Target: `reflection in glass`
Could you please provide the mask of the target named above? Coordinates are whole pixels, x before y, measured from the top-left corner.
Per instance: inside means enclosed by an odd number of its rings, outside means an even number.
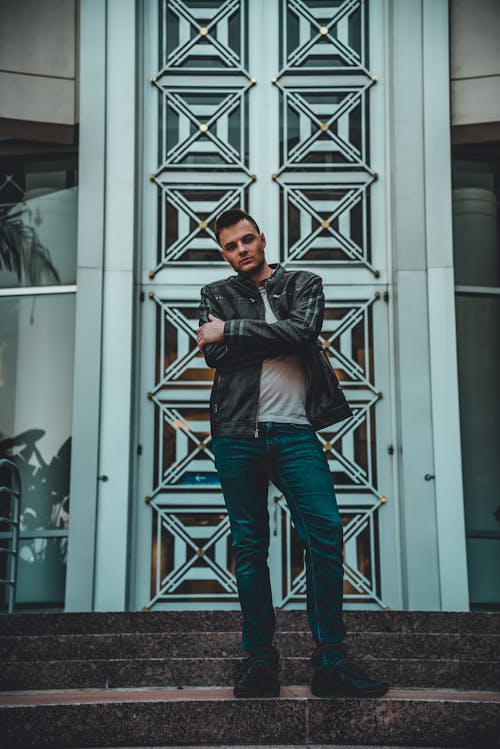
[[[31,539],[20,540],[18,566],[18,579],[16,595],[16,602],[17,606],[24,604],[42,604],[60,607],[64,606],[66,567],[66,556],[67,538],[47,538],[40,537]]]
[[[77,189],[74,185],[74,171],[50,172],[0,173],[0,287],[25,286],[40,286],[64,284],[75,284],[76,278]]]
[[[455,283],[459,285],[484,286],[491,287],[500,285],[500,260],[497,209],[495,192],[482,188],[467,187],[453,190],[453,222]]]
[[[500,297],[474,297],[457,295],[456,300],[460,409],[464,489],[467,530],[499,530],[499,524],[494,513],[499,505],[500,467],[500,400],[498,393],[500,378]]]
[[[72,294],[53,296],[0,297],[0,458],[9,458],[19,467],[22,482],[21,533],[34,537],[21,539],[17,603],[63,601],[64,587],[57,581],[61,576],[60,568],[65,565],[67,532],[69,516],[69,494],[71,439],[75,298]],[[49,539],[42,537],[45,531],[61,531],[61,537]]]

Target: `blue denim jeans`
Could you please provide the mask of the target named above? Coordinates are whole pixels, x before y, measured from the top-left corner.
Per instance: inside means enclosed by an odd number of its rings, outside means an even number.
[[[277,652],[272,644],[275,630],[275,619],[267,560],[270,534],[267,499],[270,470],[274,481],[286,499],[296,531],[305,547],[308,621],[317,647],[314,665],[334,665],[345,658],[346,647],[343,642],[346,632],[342,617],[343,581],[342,547],[343,533],[332,478],[324,452],[311,426],[269,422],[259,424],[259,436],[255,438],[220,437],[214,440],[213,447],[219,476],[230,521],[240,603],[243,617],[243,649],[256,657],[275,659]]]

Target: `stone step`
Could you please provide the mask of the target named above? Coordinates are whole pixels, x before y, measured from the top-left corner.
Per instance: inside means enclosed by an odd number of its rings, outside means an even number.
[[[127,633],[103,634],[74,634],[7,636],[0,637],[0,661],[72,660],[113,658],[117,659],[183,657],[220,657],[241,655],[241,636],[239,632],[205,632]],[[365,656],[394,658],[492,660],[498,660],[500,648],[500,635],[488,634],[407,633],[395,632],[350,632],[346,641],[352,656]],[[297,631],[287,632],[277,632],[275,643],[283,657],[309,657],[314,647],[310,633]]]
[[[128,632],[239,631],[241,624],[241,615],[239,611],[138,611],[133,612],[15,614],[0,614],[0,635],[35,635],[122,632]],[[420,612],[398,611],[358,611],[350,610],[343,613],[348,631],[369,632],[388,632],[417,633],[426,632],[495,634],[500,632],[500,612]],[[306,613],[302,611],[289,611],[277,610],[277,630],[303,631],[308,629]]]
[[[357,744],[342,745],[334,744],[306,744],[294,745],[272,744],[272,749],[373,749],[373,745],[370,746]],[[219,744],[215,745],[209,745],[205,744],[201,745],[168,746],[169,749],[262,749],[262,745],[252,744],[254,745],[223,745]],[[416,747],[400,746],[385,746],[377,747],[377,749],[461,749],[458,747],[438,747],[434,746]],[[149,747],[147,749],[167,749],[165,745],[161,746]],[[111,748],[108,749],[131,749],[131,747],[119,747]],[[99,749],[96,747],[88,747],[82,749]],[[138,747],[137,749],[146,749],[145,747]]]
[[[88,688],[228,686],[233,684],[236,675],[244,659],[240,657],[214,658],[174,658],[60,660],[7,662],[3,664],[0,673],[0,690],[24,690]],[[500,690],[500,662],[475,660],[402,659],[358,657],[355,662],[368,673],[389,683],[394,687],[415,687],[487,690]],[[309,659],[284,657],[281,662],[280,678],[283,685],[310,685],[312,674]]]
[[[306,744],[294,745],[272,744],[272,749],[373,749],[373,745],[370,746],[357,744],[342,745],[334,744]],[[196,745],[170,746],[169,749],[262,749],[262,745],[233,745],[221,745],[219,744],[215,745]],[[406,747],[400,746],[390,746],[377,747],[377,749],[461,749],[458,747],[432,747],[428,746],[424,747]],[[149,747],[147,749],[167,749],[165,745],[161,746]],[[108,749],[131,749],[130,747],[120,748],[117,747]],[[86,749],[99,749],[96,747],[87,747]],[[146,749],[145,747],[139,747],[138,749]]]
[[[169,690],[165,689],[35,692],[0,695],[0,731],[3,748],[52,746],[65,747],[167,746],[193,744],[255,744],[270,746],[277,744],[362,744],[377,747],[388,745],[450,747],[470,747],[492,749],[499,747],[500,696],[499,692],[442,690],[392,690],[380,699],[320,699],[312,697],[306,688],[283,688],[280,698],[235,700],[230,689]]]

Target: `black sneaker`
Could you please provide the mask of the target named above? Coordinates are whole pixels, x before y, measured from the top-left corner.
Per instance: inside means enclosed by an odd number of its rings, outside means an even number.
[[[278,665],[268,661],[257,660],[249,658],[245,663],[245,667],[244,674],[237,682],[234,688],[234,696],[238,698],[269,697],[279,697],[280,685],[278,677]]]
[[[383,695],[388,691],[389,685],[382,681],[371,679],[355,666],[344,661],[334,666],[317,668],[314,672],[311,687],[312,694],[319,697],[378,697]]]

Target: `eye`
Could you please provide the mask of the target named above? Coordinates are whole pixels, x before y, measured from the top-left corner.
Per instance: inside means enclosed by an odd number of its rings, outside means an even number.
[[[236,244],[234,243],[230,243],[224,246],[224,250],[229,252],[233,251],[236,247]]]
[[[242,242],[245,244],[250,244],[254,239],[255,238],[253,234],[249,235],[245,235],[247,236],[243,237]]]

